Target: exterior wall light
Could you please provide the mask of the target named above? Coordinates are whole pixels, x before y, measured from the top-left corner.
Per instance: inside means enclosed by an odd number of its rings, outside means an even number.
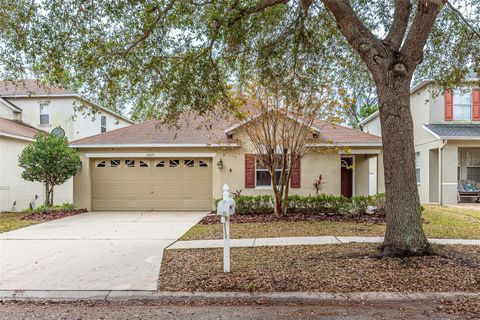
[[[223,162],[221,158],[217,163],[218,170],[219,168],[220,170],[223,169]]]

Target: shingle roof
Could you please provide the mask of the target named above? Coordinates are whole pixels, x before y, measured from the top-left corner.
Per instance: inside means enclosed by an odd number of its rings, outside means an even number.
[[[16,136],[31,139],[33,139],[38,131],[35,129],[29,126],[18,121],[11,120],[3,118],[0,118],[0,135],[4,134]]]
[[[38,80],[30,79],[22,80],[17,82],[7,81],[0,81],[0,96],[15,96],[46,95],[71,94],[75,93],[59,87],[54,86],[41,84]]]
[[[358,130],[351,128],[343,126],[330,123],[326,121],[320,120],[316,120],[315,124],[320,130],[320,139],[337,144],[360,144],[364,143],[381,144],[382,142],[381,137]]]
[[[190,113],[178,120],[177,127],[164,124],[159,120],[152,120],[131,126],[122,128],[71,142],[71,145],[77,147],[113,145],[120,145],[124,146],[133,145],[156,145],[160,144],[197,145],[235,143],[236,141],[229,140],[224,131],[236,122],[226,117],[219,117],[207,121],[204,117]],[[321,129],[319,140],[341,144],[381,144],[381,138],[376,136],[353,129],[318,120],[315,125]]]
[[[438,136],[442,138],[447,137],[453,137],[457,138],[466,137],[480,137],[480,124],[430,124],[425,126],[426,128]]]

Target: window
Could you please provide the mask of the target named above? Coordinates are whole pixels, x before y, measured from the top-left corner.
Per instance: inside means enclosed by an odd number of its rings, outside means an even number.
[[[106,161],[101,161],[97,163],[96,167],[99,168],[105,168],[106,166]]]
[[[42,125],[46,125],[50,124],[49,117],[49,104],[47,103],[40,103],[40,124]]]
[[[184,160],[184,165],[187,167],[194,167],[194,160]]]
[[[179,160],[170,160],[169,163],[169,167],[175,167],[179,166],[180,162]]]
[[[415,168],[416,178],[417,184],[420,184],[420,152],[416,152],[415,155]]]
[[[149,167],[148,163],[147,163],[144,161],[140,160],[139,163],[139,167],[146,168],[144,167]]]
[[[119,167],[120,165],[120,160],[110,160],[110,167]]]
[[[128,167],[135,167],[135,160],[125,160],[125,166]]]
[[[471,120],[472,98],[471,90],[455,90],[453,96],[453,108],[454,120],[467,121]]]
[[[199,160],[199,167],[208,167],[208,165],[205,161]]]
[[[166,167],[165,166],[165,161],[163,160],[159,161],[155,166],[155,167],[160,168]]]
[[[467,180],[472,180],[476,182],[480,182],[480,151],[468,151],[467,154]]]
[[[263,166],[261,162],[257,158],[256,163],[256,186],[270,186],[272,185],[272,181],[270,173],[267,168],[267,167]],[[275,172],[277,184],[279,183],[281,174],[281,166],[277,167]]]
[[[106,116],[101,116],[101,133],[107,132],[106,131],[106,120],[107,122]]]

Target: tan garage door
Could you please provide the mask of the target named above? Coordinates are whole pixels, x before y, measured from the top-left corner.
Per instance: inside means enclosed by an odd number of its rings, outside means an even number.
[[[166,158],[158,159],[113,159],[96,159],[92,161],[92,206],[94,210],[174,210],[178,211],[189,210],[210,210],[212,206],[212,170],[211,159]]]

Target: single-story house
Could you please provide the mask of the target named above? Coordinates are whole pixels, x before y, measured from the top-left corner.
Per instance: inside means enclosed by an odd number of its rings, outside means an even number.
[[[83,166],[74,178],[74,202],[76,206],[98,211],[119,210],[211,210],[215,199],[221,198],[223,184],[228,184],[231,191],[242,190],[242,195],[255,195],[272,193],[269,172],[257,162],[250,141],[242,123],[234,123],[221,117],[207,121],[201,116],[190,114],[180,118],[176,126],[165,125],[160,120],[153,120],[74,141],[70,145],[79,152]],[[322,193],[350,196],[384,193],[382,146],[380,137],[346,127],[317,120],[312,135],[311,152],[307,153],[296,167],[291,180],[291,194],[314,195],[313,182],[321,174],[324,182]]]

